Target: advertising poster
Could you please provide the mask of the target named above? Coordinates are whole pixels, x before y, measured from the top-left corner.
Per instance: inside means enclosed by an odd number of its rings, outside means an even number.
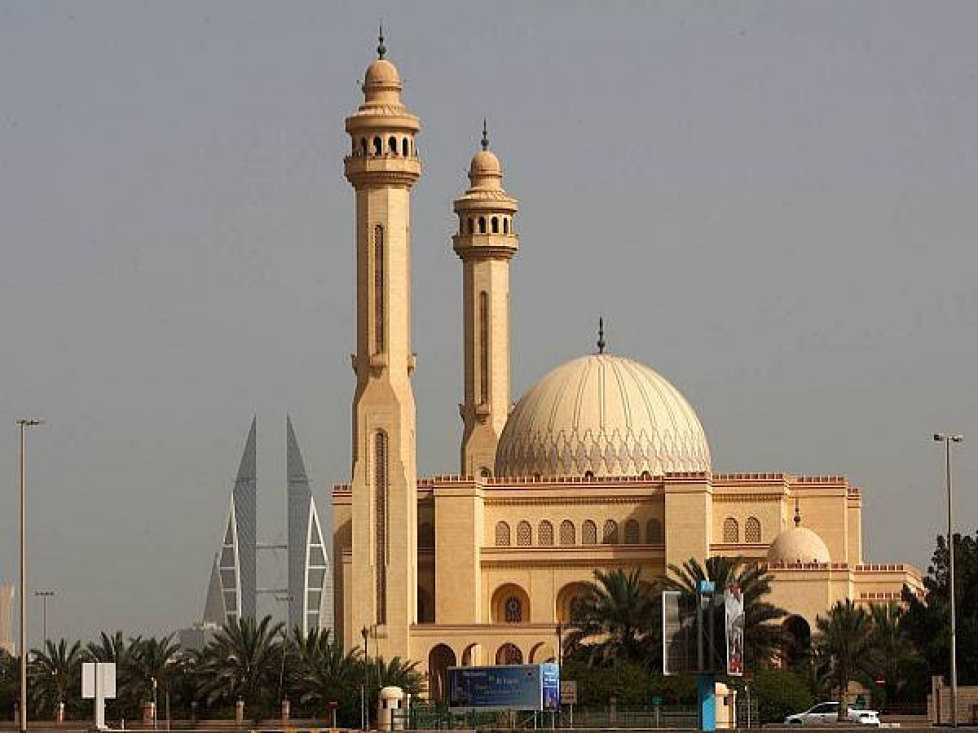
[[[559,671],[557,664],[519,665],[472,667],[449,667],[448,673],[449,705],[454,710],[478,709],[487,711],[514,710],[553,710],[559,708],[560,694]]]
[[[744,669],[743,658],[745,621],[743,595],[740,587],[736,584],[731,584],[724,592],[725,625],[726,637],[726,671],[728,675],[737,676],[743,675]]]

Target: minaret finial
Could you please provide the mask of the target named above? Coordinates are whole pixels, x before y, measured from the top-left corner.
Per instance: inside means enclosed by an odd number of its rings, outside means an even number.
[[[384,41],[385,41],[383,29],[382,20],[379,25],[378,48],[377,46],[378,59],[384,59],[387,50]]]
[[[489,146],[489,142],[487,128],[487,122],[485,118],[484,119],[482,134],[481,145],[482,150],[488,150]]]
[[[603,354],[606,344],[604,336],[604,332],[603,317],[599,317],[599,321],[598,338],[597,345],[599,350],[599,354]]]
[[[795,500],[795,504],[794,523],[796,527],[799,527],[801,523],[801,517],[799,503],[797,498]]]

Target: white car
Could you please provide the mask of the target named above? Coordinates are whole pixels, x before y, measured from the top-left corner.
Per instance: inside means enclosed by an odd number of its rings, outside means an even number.
[[[788,716],[784,722],[788,725],[828,725],[838,722],[839,702],[822,702],[804,712]],[[880,727],[880,722],[877,710],[857,709],[849,707],[846,716],[849,722],[876,727]]]

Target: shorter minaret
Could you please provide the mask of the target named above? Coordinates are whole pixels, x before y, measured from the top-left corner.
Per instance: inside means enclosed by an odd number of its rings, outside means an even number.
[[[498,157],[490,151],[487,130],[484,122],[480,151],[472,158],[468,175],[471,187],[453,203],[459,219],[458,233],[453,236],[453,247],[463,263],[464,402],[459,405],[464,427],[461,448],[461,471],[464,476],[489,477],[493,472],[497,444],[510,412],[509,261],[517,251],[519,243],[515,228],[518,201],[506,193],[502,186],[503,173]]]

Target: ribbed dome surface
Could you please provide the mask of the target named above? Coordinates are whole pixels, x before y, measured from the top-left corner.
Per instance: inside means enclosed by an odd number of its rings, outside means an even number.
[[[636,476],[646,472],[652,475],[683,471],[708,471],[710,467],[709,447],[703,428],[691,406],[672,385],[652,369],[624,357],[605,354],[593,354],[570,361],[547,374],[521,398],[507,422],[498,444],[495,471],[498,477],[531,477],[583,476],[589,472],[596,476]]]
[[[826,544],[816,532],[800,525],[783,530],[770,545],[767,555],[768,562],[781,562],[789,564],[802,563],[830,563],[830,554]]]

